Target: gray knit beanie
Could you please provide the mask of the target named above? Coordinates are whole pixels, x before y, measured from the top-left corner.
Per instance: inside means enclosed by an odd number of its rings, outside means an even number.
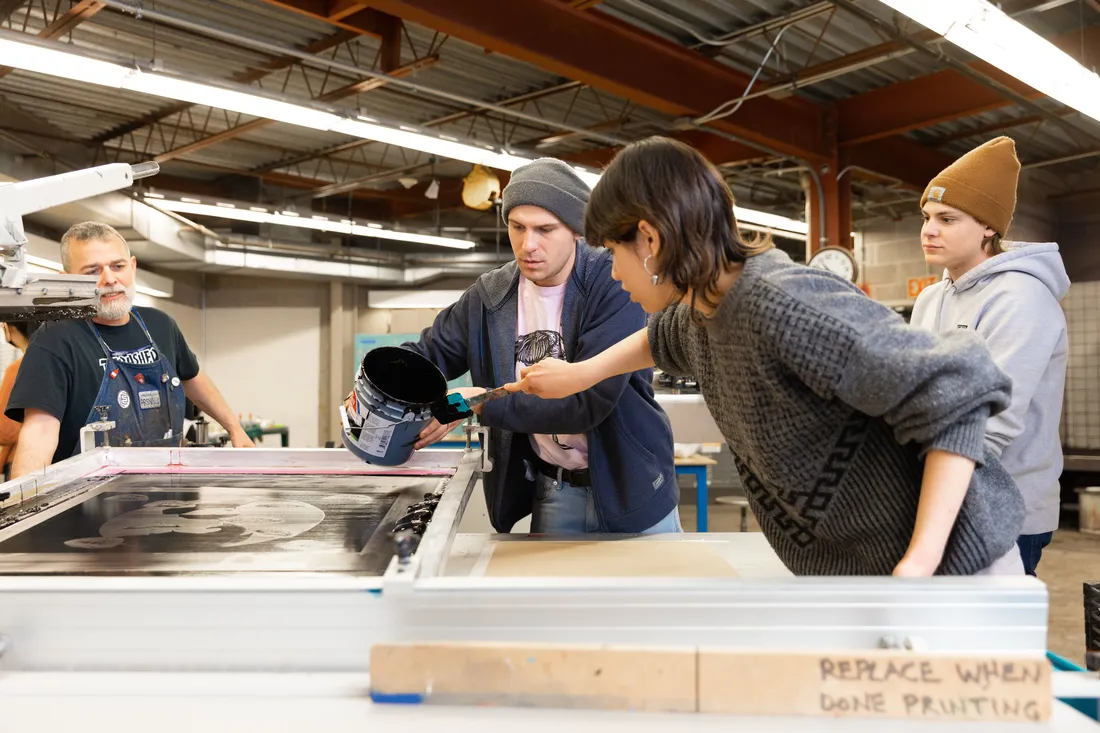
[[[540,158],[515,170],[512,174],[508,184],[502,192],[502,217],[507,225],[509,211],[516,206],[529,205],[541,208],[555,215],[576,234],[584,236],[584,212],[591,190],[573,168],[563,161],[552,158]]]

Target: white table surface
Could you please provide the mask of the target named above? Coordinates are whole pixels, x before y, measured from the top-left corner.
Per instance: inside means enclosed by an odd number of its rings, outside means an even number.
[[[791,573],[782,563],[761,532],[747,533],[688,533],[640,536],[614,540],[618,542],[692,542],[705,543],[715,548],[717,554],[732,566],[738,576],[743,578],[780,577],[791,577]],[[484,534],[457,534],[444,572],[446,576],[475,577],[484,576],[486,566],[493,550],[499,542],[516,541],[516,536]]]

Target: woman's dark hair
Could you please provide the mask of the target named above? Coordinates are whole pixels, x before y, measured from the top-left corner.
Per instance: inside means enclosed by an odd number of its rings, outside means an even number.
[[[35,331],[40,327],[41,323],[37,321],[4,321],[9,328],[15,329],[27,339],[29,340]]]
[[[633,242],[637,236],[639,222],[644,219],[660,234],[660,250],[651,269],[682,293],[692,290],[692,307],[697,298],[709,308],[718,307],[717,281],[732,265],[774,247],[769,239],[747,241],[741,237],[735,217],[733,195],[717,168],[691,146],[665,137],[656,136],[627,145],[616,155],[593,190],[586,209],[585,230],[587,242],[598,247],[608,242],[620,243]]]

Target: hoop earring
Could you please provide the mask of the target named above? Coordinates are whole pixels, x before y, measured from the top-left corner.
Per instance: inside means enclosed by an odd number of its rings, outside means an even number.
[[[643,262],[643,268],[650,276],[652,285],[656,286],[659,281],[659,275],[651,273],[648,267],[648,263],[652,256],[653,255],[647,255]]]

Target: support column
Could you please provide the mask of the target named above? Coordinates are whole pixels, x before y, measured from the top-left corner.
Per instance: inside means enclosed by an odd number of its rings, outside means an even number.
[[[824,199],[825,215],[824,239],[822,239],[820,210],[821,198],[818,193],[817,184],[810,176],[806,176],[807,207],[809,226],[807,246],[808,255],[814,254],[823,246],[838,246],[850,249],[854,246],[851,238],[852,218],[850,172],[846,172],[838,181],[837,175],[846,169],[843,160],[846,156],[841,155],[829,164],[818,169]]]
[[[852,238],[851,173],[845,169],[849,164],[849,154],[847,149],[837,147],[835,110],[830,110],[825,117],[825,133],[830,151],[834,151],[827,163],[816,168],[817,179],[807,173],[803,175],[803,187],[806,192],[809,229],[807,244],[807,259],[824,246],[838,246],[850,249],[854,248]],[[824,207],[824,232],[822,228],[822,207]]]
[[[352,361],[354,350],[355,313],[349,286],[342,282],[330,282],[328,307],[323,313],[322,321],[321,368],[319,418],[319,442],[322,446],[328,440],[340,445],[339,405],[351,389],[354,376]]]

